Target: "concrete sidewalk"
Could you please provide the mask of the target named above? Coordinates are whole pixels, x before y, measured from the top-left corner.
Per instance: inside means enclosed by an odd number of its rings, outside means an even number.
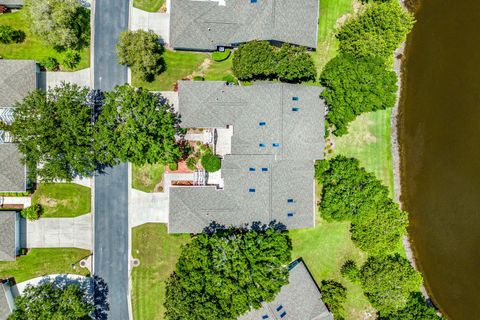
[[[59,85],[63,82],[76,84],[82,87],[91,87],[91,79],[90,68],[86,68],[78,71],[72,72],[40,72],[38,78],[39,88],[47,90],[48,88],[52,88]]]
[[[168,193],[147,193],[135,189],[131,189],[131,197],[129,201],[129,210],[130,222],[129,224],[131,228],[140,225],[151,222],[158,223],[168,223],[169,196]]]
[[[92,214],[87,214],[74,218],[41,218],[35,221],[26,221],[25,231],[22,230],[23,236],[26,237],[26,246],[29,248],[76,248],[92,250]]]

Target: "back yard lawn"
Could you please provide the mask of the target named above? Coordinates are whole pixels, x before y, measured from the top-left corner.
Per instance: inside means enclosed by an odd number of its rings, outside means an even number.
[[[0,25],[6,25],[11,26],[15,29],[19,29],[23,31],[26,36],[24,41],[20,43],[4,44],[0,44],[0,57],[7,59],[20,59],[35,60],[38,62],[48,57],[55,57],[61,65],[63,61],[65,53],[58,52],[52,48],[47,46],[42,43],[41,39],[31,33],[29,29],[28,22],[22,10],[17,12],[4,14],[0,14]],[[74,70],[79,70],[89,67],[90,62],[89,57],[89,48],[85,48],[80,52],[81,56],[81,59],[78,65]]]
[[[132,187],[139,190],[146,192],[159,192],[164,190],[160,190],[158,185],[162,180],[165,169],[165,165],[159,164],[149,165],[151,164],[147,164],[141,167],[133,165],[132,170]]]
[[[14,277],[17,283],[22,282],[37,277],[52,274],[61,274],[65,273],[85,275],[89,273],[88,269],[79,267],[79,262],[90,255],[90,251],[86,250],[71,248],[54,248],[50,249],[31,249],[26,256],[17,257],[17,261],[7,262],[0,262],[0,278],[4,279],[10,277]]]
[[[89,213],[91,212],[91,189],[87,187],[72,183],[41,183],[33,195],[32,202],[40,204],[43,209],[42,217],[48,218],[49,217],[74,217]]]
[[[176,262],[180,254],[182,245],[187,243],[191,240],[189,235],[175,235],[167,233],[167,226],[164,224],[156,224],[150,223],[134,228],[132,232],[132,256],[140,260],[140,265],[132,270],[132,304],[134,319],[139,320],[157,320],[164,319],[165,283],[168,278],[175,268]]]
[[[165,0],[134,0],[132,5],[136,8],[146,11],[151,12],[158,12],[162,6],[165,2]]]

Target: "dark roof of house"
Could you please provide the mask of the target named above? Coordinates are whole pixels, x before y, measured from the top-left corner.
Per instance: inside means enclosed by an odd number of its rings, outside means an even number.
[[[0,0],[0,5],[3,5],[7,7],[20,7],[24,5],[24,1],[22,0]]]
[[[290,265],[289,278],[289,283],[281,288],[280,292],[272,302],[263,302],[261,308],[256,310],[252,310],[238,318],[238,320],[276,320],[280,319],[291,320],[333,320],[333,316],[327,308],[321,298],[321,294],[315,282],[302,260],[296,260]]]
[[[182,126],[188,128],[220,128],[229,125],[233,126],[231,153],[222,159],[221,173],[224,183],[224,189],[218,189],[214,186],[198,187],[174,187],[170,189],[169,213],[169,233],[199,233],[212,221],[228,226],[234,225],[238,226],[256,221],[267,223],[274,220],[284,223],[290,230],[314,226],[315,199],[314,192],[314,161],[323,158],[324,142],[324,119],[325,107],[323,101],[319,97],[322,89],[318,87],[264,82],[244,87],[227,85],[223,82],[198,81],[180,81],[179,86],[179,111],[182,121]]]
[[[171,3],[170,31],[170,44],[173,48],[197,50],[216,50],[218,46],[228,46],[253,40],[264,40],[284,42],[313,48],[317,48],[317,41],[319,6],[319,0],[304,0],[300,1],[284,0],[225,0],[225,5],[221,5],[218,1],[208,1],[176,0]]]
[[[1,90],[0,95],[0,108],[4,108],[13,107],[16,102],[20,101],[31,91],[36,90],[36,63],[32,60],[6,60],[0,59],[0,86]]]
[[[22,192],[26,190],[25,182],[26,180],[26,170],[25,165],[21,162],[22,156],[18,150],[16,145],[11,143],[6,143],[4,144],[0,144],[0,191],[5,192]]]
[[[16,244],[15,240],[16,230],[16,212],[12,211],[0,211],[0,261],[14,261],[16,258]]]

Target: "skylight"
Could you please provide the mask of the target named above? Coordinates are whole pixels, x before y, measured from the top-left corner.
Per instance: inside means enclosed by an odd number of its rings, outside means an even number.
[[[275,147],[280,147],[280,144],[278,143],[272,143],[272,146]]]
[[[299,110],[299,108],[297,107],[293,107],[292,110],[294,112],[298,112]]]
[[[259,143],[259,147],[261,148],[264,148],[265,146],[265,144],[263,143]]]
[[[293,97],[292,98],[293,101],[297,101],[300,99],[296,96],[295,96]]]
[[[268,168],[266,167],[264,167],[260,170],[262,170],[262,172],[268,172]]]
[[[254,188],[249,188],[249,192],[252,193],[253,193],[257,190]]]
[[[249,170],[250,172],[254,172],[257,170],[253,167],[250,167]]]
[[[293,212],[288,212],[287,215],[289,217],[293,217],[295,213]]]
[[[262,121],[260,123],[259,121],[259,126],[265,126],[266,124],[266,122]]]

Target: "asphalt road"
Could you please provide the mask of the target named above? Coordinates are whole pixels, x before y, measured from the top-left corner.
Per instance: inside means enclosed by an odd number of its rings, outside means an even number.
[[[104,173],[95,177],[95,218],[94,235],[95,239],[94,254],[94,274],[103,279],[108,287],[107,299],[109,304],[108,319],[117,320],[129,320],[128,305],[128,169],[127,164],[121,164],[113,168],[106,169]],[[128,29],[128,0],[95,0],[94,29],[94,89],[111,90],[116,84],[123,84],[127,82],[127,68],[117,63],[115,46],[121,31]]]

